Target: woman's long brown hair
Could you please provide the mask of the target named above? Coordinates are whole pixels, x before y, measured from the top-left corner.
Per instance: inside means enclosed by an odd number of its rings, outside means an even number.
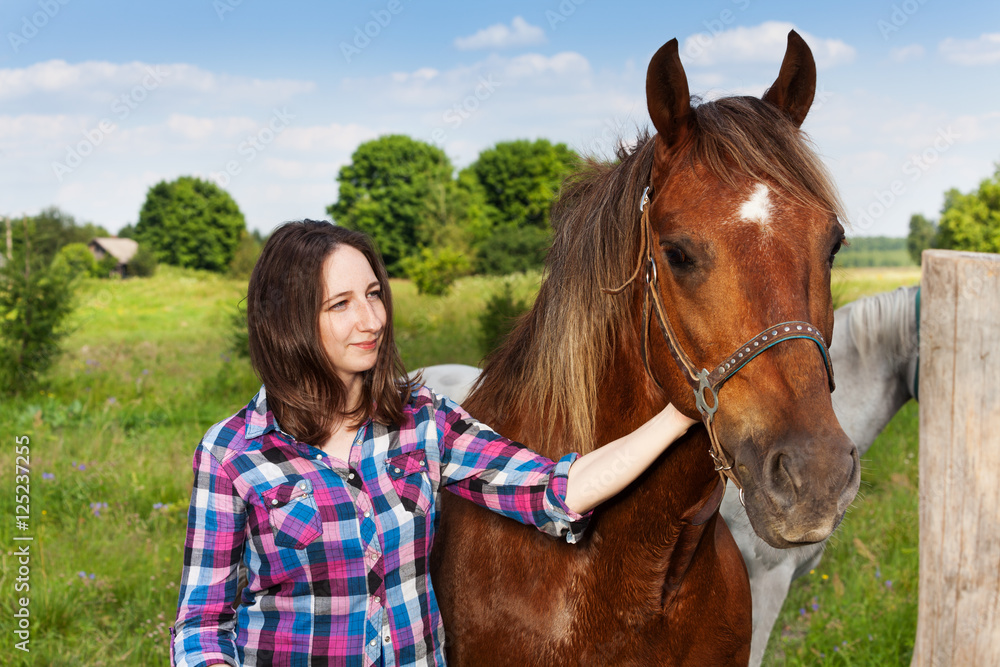
[[[400,425],[413,384],[408,380],[394,340],[392,300],[388,276],[383,261],[368,236],[324,221],[303,220],[283,224],[274,231],[265,245],[250,277],[247,299],[247,316],[251,363],[266,389],[267,404],[283,430],[300,441],[319,446],[327,440],[339,422],[355,427],[370,418],[388,425]],[[373,368],[363,373],[363,387],[359,405],[347,405],[348,395],[321,343],[319,324],[324,285],[322,271],[325,260],[341,245],[352,246],[366,257],[379,282],[386,315],[377,360]]]

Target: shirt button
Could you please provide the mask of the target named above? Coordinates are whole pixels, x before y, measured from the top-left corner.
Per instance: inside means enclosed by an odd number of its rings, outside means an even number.
[[[365,511],[363,515],[365,518],[369,518],[370,516],[370,511]]]
[[[349,479],[354,479],[355,476],[354,473],[349,473],[348,478]]]
[[[396,473],[400,473],[401,471],[401,469],[397,467],[393,469]]]
[[[390,636],[385,636],[384,639],[385,643],[390,643],[391,639]]]
[[[304,490],[308,487],[307,486],[304,482],[299,485],[300,490],[301,489]]]
[[[425,466],[425,461],[423,460],[421,460],[419,464],[421,466]]]
[[[375,646],[377,642],[377,639],[373,638],[370,642],[371,647],[372,646]]]
[[[279,503],[280,502],[276,499],[273,499],[272,501],[272,505],[278,505]]]
[[[374,600],[376,603],[380,603],[381,601],[380,596],[374,596]]]
[[[317,454],[315,458],[316,460],[320,460],[322,459],[322,455],[321,454]]]

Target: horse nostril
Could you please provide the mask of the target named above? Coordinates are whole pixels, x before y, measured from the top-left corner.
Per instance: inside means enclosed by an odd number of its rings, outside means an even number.
[[[779,452],[771,457],[770,464],[767,468],[770,488],[775,497],[789,503],[794,503],[798,492],[799,481],[794,473],[794,465],[787,453]]]

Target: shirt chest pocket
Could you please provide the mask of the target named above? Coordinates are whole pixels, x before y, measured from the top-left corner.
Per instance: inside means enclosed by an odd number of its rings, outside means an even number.
[[[422,448],[417,450],[405,452],[397,450],[389,452],[385,462],[387,473],[403,508],[417,515],[426,516],[430,508],[433,492],[427,466],[426,453]]]
[[[270,524],[276,545],[297,549],[302,549],[322,535],[322,519],[313,492],[312,483],[306,479],[290,479],[289,481],[266,490],[261,493],[267,511]]]

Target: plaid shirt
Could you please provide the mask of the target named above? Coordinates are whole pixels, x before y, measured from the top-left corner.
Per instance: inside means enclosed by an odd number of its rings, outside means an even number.
[[[376,665],[444,665],[444,631],[428,570],[442,486],[478,504],[573,543],[581,537],[588,520],[565,506],[567,473],[577,454],[568,455],[556,463],[498,435],[473,419],[460,406],[424,387],[414,393],[399,429],[368,421],[359,429],[346,464],[282,432],[267,407],[264,387],[243,410],[209,430],[194,454],[194,474],[177,619],[171,631],[171,657],[174,664],[188,666],[225,662],[231,665]],[[240,568],[245,570],[247,582],[234,612]]]

